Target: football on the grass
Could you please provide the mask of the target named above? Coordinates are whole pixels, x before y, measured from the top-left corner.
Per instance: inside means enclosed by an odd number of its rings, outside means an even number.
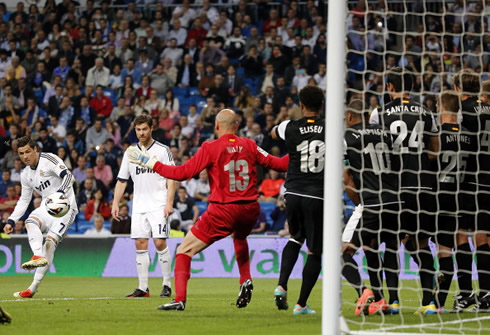
[[[56,217],[62,217],[70,210],[70,205],[69,201],[63,193],[59,192],[55,192],[47,197],[44,202],[46,210],[51,216]]]

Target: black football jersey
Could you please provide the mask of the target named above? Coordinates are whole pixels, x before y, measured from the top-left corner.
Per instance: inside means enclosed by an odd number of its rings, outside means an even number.
[[[469,165],[469,171],[475,172],[472,174],[468,172],[469,183],[484,187],[490,187],[490,105],[482,101],[475,97],[472,97],[462,101],[462,124],[469,132],[477,137],[477,148],[478,152],[475,163]]]
[[[346,129],[344,140],[346,165],[350,170],[357,190],[360,190],[360,203],[365,207],[398,202],[398,175],[393,172],[393,168],[398,165],[397,159],[392,152],[392,137],[390,133],[378,125],[370,125],[365,127],[360,123]]]
[[[463,188],[463,183],[465,180],[467,166],[473,161],[476,156],[477,145],[476,136],[471,135],[471,133],[457,124],[442,124],[441,131],[439,136],[440,150],[438,157],[438,170],[437,177],[439,208],[441,212],[450,212],[455,213],[460,207],[457,202],[458,194]]]
[[[318,117],[305,117],[297,120],[284,121],[278,126],[277,131],[278,136],[284,140],[289,154],[289,164],[285,186],[286,190],[286,194],[294,194],[304,196],[309,196],[323,199],[324,181],[325,147],[325,119]]]
[[[385,105],[382,110],[378,110],[378,114],[371,116],[371,123],[377,123],[385,129],[390,131],[393,137],[393,153],[401,155],[401,162],[400,167],[402,174],[400,187],[403,189],[421,189],[432,190],[435,184],[434,164],[428,159],[428,152],[430,148],[431,137],[437,136],[438,130],[432,112],[420,104],[413,102],[407,98],[402,99],[398,98]],[[378,118],[376,121],[374,116]]]

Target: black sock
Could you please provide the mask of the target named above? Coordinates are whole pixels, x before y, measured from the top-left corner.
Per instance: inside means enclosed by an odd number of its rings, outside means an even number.
[[[297,243],[292,241],[288,241],[282,252],[281,264],[279,280],[278,285],[281,285],[287,292],[287,286],[289,278],[296,262],[298,258],[300,249],[301,249],[301,245]]]
[[[443,278],[441,283],[439,284],[437,296],[436,303],[439,307],[444,307],[448,293],[452,280],[454,273],[454,265],[453,261],[452,256],[439,259],[439,271],[443,274]]]
[[[478,276],[480,291],[480,297],[490,292],[490,247],[487,243],[478,247],[477,248],[477,264]]]
[[[469,243],[465,243],[458,246],[456,252],[457,274],[460,294],[465,297],[470,296],[472,292],[472,264],[473,258],[471,250]]]
[[[430,304],[434,300],[433,295],[433,283],[435,271],[434,264],[434,260],[431,251],[429,247],[418,250],[415,258],[418,258],[420,263],[419,269],[419,273],[423,294],[422,305],[425,306]]]
[[[359,297],[361,296],[364,288],[361,277],[359,273],[358,265],[355,261],[352,255],[346,253],[342,255],[343,263],[342,274],[357,292]]]
[[[386,279],[386,283],[388,288],[389,294],[389,304],[391,304],[395,301],[399,301],[398,293],[399,275],[399,260],[397,251],[391,250],[387,247],[385,251],[383,265],[385,273]]]
[[[297,303],[298,304],[303,307],[305,307],[309,296],[318,278],[321,271],[321,255],[315,255],[311,254],[307,256],[307,261],[303,269],[303,278],[300,293],[299,299]]]
[[[379,252],[374,251],[370,250],[365,250],[366,260],[367,258],[368,272],[371,284],[371,288],[374,294],[375,301],[379,301],[379,300],[383,299],[382,284],[381,276],[382,276],[381,260],[380,257]]]

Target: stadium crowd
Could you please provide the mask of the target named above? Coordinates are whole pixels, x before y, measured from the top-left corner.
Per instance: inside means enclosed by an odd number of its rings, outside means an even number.
[[[123,153],[128,146],[137,142],[132,122],[135,117],[144,113],[150,114],[156,126],[153,130],[153,137],[171,148],[176,165],[184,163],[195,153],[204,141],[214,138],[213,127],[216,113],[227,106],[234,109],[241,119],[239,133],[254,140],[257,144],[276,156],[285,154],[285,144],[270,137],[270,130],[282,121],[300,116],[297,92],[307,84],[326,88],[326,16],[323,2],[308,1],[300,5],[296,0],[270,5],[263,1],[231,1],[225,4],[215,4],[208,0],[169,2],[141,6],[132,1],[88,1],[83,9],[76,1],[65,0],[60,3],[48,0],[42,4],[25,6],[24,2],[18,2],[15,10],[8,10],[4,3],[0,3],[0,154],[2,172],[0,187],[0,211],[4,221],[13,209],[20,194],[20,172],[23,167],[18,157],[16,139],[27,134],[35,139],[40,151],[56,153],[73,173],[78,191],[79,221],[109,221],[111,216],[110,204]],[[279,231],[285,227],[284,202],[280,193],[284,178],[276,172],[259,169],[261,201],[273,204],[273,225],[267,224],[263,212],[254,232]],[[176,198],[175,206],[182,215],[176,217],[185,231],[197,218],[195,202],[206,202],[209,191],[206,172],[182,184],[186,193]],[[129,184],[124,198],[125,212],[131,213],[132,188]],[[112,233],[128,233],[129,224],[112,225]],[[31,210],[41,205],[40,198],[33,198]],[[18,234],[25,231],[21,223],[16,226]]]

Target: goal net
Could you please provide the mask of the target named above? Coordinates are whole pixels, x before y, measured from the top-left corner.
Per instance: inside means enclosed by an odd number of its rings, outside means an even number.
[[[407,227],[399,223],[408,219],[401,213],[406,211],[416,227],[410,235],[413,243],[401,241],[408,235],[399,233],[395,244],[384,241],[382,236],[389,228],[382,223],[377,231],[371,231],[368,224],[365,229],[381,241],[379,247],[361,238],[363,246],[380,256],[381,265],[382,297],[386,302],[383,308],[376,305],[380,293],[366,301],[374,302],[371,315],[369,308],[362,304],[360,314],[355,316],[359,297],[364,294],[364,288],[372,289],[370,271],[380,273],[379,269],[371,269],[365,252],[359,248],[352,257],[363,282],[356,288],[347,280],[345,267],[350,257],[344,258],[342,289],[342,316],[351,334],[408,333],[465,334],[486,334],[490,328],[490,296],[487,304],[487,289],[482,282],[490,273],[490,251],[485,230],[490,224],[484,197],[490,198],[481,176],[485,174],[485,152],[489,147],[490,127],[485,129],[485,114],[490,115],[485,103],[490,89],[488,74],[490,70],[490,1],[456,0],[452,1],[406,0],[348,1],[348,15],[346,21],[346,105],[355,109],[354,100],[362,101],[362,110],[370,114],[362,122],[364,128],[375,122],[391,133],[390,149],[398,161],[398,180],[408,197],[396,193],[401,202],[399,214],[389,206],[377,212],[375,208],[367,211],[376,214],[380,222],[390,210],[399,221],[397,233]],[[365,136],[358,151],[363,168],[369,169],[380,178],[395,162],[387,160],[382,149],[371,147]],[[443,153],[449,147],[431,145],[426,137],[447,140],[445,123],[464,127],[456,131],[456,154]],[[438,109],[451,109],[448,96],[441,103],[441,95],[450,91],[458,98],[457,121],[443,121]],[[406,183],[404,172],[408,167],[403,154],[417,156],[415,184]],[[345,197],[345,222],[362,213],[349,198]],[[418,116],[421,123],[406,121],[401,115],[404,106],[414,115],[416,106],[420,106],[417,112],[428,116]],[[456,200],[454,211],[448,210],[440,194],[446,192]],[[448,178],[445,171],[455,178],[456,187],[447,192],[440,182]],[[383,189],[359,189],[360,194],[374,192],[381,200]],[[474,142],[474,149],[463,147],[464,133]],[[477,91],[467,83],[468,79],[462,73],[477,79],[478,87]],[[356,171],[361,185],[367,186],[365,171]],[[437,243],[443,229],[447,240],[441,248]],[[465,188],[463,178],[470,175],[473,187]],[[473,170],[466,167],[466,159],[474,159]],[[399,279],[396,287],[388,287],[387,282],[396,283],[394,276]],[[434,197],[427,199],[421,194],[426,191]],[[474,117],[475,129],[467,129]],[[401,79],[401,89],[397,89],[396,78]],[[390,120],[391,113],[397,114],[397,121]],[[434,185],[425,184],[431,177],[435,180]],[[356,226],[358,231],[364,227],[361,220]],[[389,77],[392,72],[401,71],[399,76]],[[432,220],[434,229],[425,225]],[[473,210],[467,203],[475,202]],[[371,157],[376,163],[366,163]],[[393,267],[393,252],[397,261]],[[394,108],[396,98],[400,107]],[[428,247],[423,243],[429,237]],[[405,81],[408,74],[412,82]],[[428,127],[428,122],[433,122],[433,127]]]

